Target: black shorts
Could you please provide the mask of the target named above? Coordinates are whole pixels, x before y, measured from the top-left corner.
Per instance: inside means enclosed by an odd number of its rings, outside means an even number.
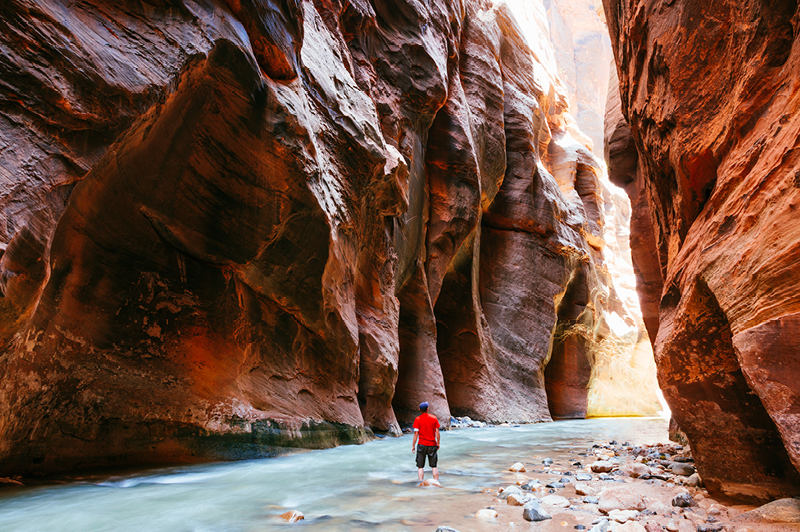
[[[429,465],[433,468],[437,467],[438,459],[438,446],[425,446],[418,443],[416,457],[416,464],[418,468],[424,468],[425,464],[425,458],[427,455]]]

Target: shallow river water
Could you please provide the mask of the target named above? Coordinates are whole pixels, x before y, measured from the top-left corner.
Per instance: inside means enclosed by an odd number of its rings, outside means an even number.
[[[668,441],[666,419],[608,418],[505,427],[469,428],[442,432],[440,455],[441,488],[418,488],[410,435],[376,440],[362,445],[304,452],[270,459],[157,469],[118,477],[88,479],[67,484],[0,490],[0,531],[73,532],[257,532],[298,530],[319,531],[435,531],[438,525],[448,525],[463,530],[503,530],[507,527],[476,522],[474,512],[492,500],[480,490],[500,485],[504,471],[515,461],[540,464],[543,457],[575,457],[595,443],[613,440],[642,444]],[[286,525],[275,517],[290,509],[302,511],[306,520]],[[528,529],[523,521],[518,529]]]

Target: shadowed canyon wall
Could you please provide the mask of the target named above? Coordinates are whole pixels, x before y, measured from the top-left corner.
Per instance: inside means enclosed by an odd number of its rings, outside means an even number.
[[[644,320],[655,345],[659,381],[674,416],[691,443],[699,472],[710,491],[743,498],[764,499],[800,494],[800,402],[798,336],[800,301],[800,227],[797,222],[800,200],[800,17],[796,1],[751,0],[702,1],[605,0],[605,11],[616,58],[619,88],[612,88],[606,120],[607,157],[611,179],[627,190],[633,206],[631,247],[639,285]]]
[[[15,0],[0,6],[0,113],[2,205],[0,276],[0,475],[101,466],[263,456],[296,445],[311,447],[363,441],[371,430],[397,434],[424,399],[445,423],[452,412],[492,421],[540,421],[588,413],[605,352],[626,357],[638,343],[636,318],[615,289],[604,239],[624,233],[612,221],[626,216],[599,181],[602,170],[569,111],[567,92],[541,57],[553,64],[552,49],[531,44],[507,5],[479,1],[249,0],[167,0],[75,3]],[[652,413],[658,408],[653,385],[640,375],[636,413]]]

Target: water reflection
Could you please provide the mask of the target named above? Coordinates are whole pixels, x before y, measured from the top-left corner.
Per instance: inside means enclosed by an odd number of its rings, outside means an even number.
[[[335,531],[341,530],[432,531],[439,525],[460,526],[467,530],[500,530],[495,526],[475,523],[472,514],[487,498],[480,490],[498,483],[498,474],[515,461],[538,461],[545,456],[558,458],[588,449],[593,442],[614,440],[643,444],[667,441],[667,420],[660,419],[613,418],[554,422],[549,424],[461,429],[443,433],[440,454],[441,480],[446,489],[418,488],[409,437],[380,439],[363,445],[307,452],[264,460],[159,469],[120,477],[63,485],[0,491],[0,530],[4,532],[30,531],[113,532],[261,532],[299,527],[304,530]],[[276,516],[292,508],[303,512],[307,520],[291,525],[277,521]]]

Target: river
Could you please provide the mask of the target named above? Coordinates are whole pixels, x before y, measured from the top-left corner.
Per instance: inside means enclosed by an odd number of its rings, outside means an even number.
[[[500,526],[477,522],[473,513],[492,500],[480,490],[498,485],[506,469],[515,461],[541,464],[541,458],[575,457],[595,443],[613,440],[644,444],[668,441],[666,419],[607,418],[504,427],[468,428],[442,432],[439,467],[444,488],[418,488],[410,436],[380,439],[361,445],[303,452],[267,459],[154,469],[118,477],[90,477],[65,484],[0,489],[0,532],[254,532],[285,531],[295,528],[311,531],[435,531],[440,524],[467,530],[502,530]],[[291,508],[303,512],[305,520],[295,524],[285,524],[276,517]]]

